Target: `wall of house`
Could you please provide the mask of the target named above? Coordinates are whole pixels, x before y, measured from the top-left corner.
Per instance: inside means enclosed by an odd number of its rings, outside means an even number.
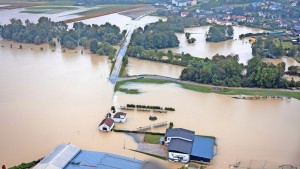
[[[120,118],[111,118],[115,121],[113,122],[124,123],[126,121],[127,117],[126,117],[122,119]]]
[[[189,156],[188,154],[178,153],[173,152],[169,152],[168,155],[169,160],[172,161],[181,162],[185,163],[189,162],[190,158],[189,160]]]
[[[99,130],[106,131],[111,131],[114,125],[114,124],[110,127],[105,124],[103,124],[99,126]],[[106,128],[108,130],[103,130]]]

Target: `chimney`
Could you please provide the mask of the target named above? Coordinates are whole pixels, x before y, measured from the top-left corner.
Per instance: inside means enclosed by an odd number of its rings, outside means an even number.
[[[6,169],[6,166],[4,165],[2,165],[2,169]]]

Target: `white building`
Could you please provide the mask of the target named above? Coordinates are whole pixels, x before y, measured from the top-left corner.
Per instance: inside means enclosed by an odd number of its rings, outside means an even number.
[[[114,126],[114,121],[110,118],[106,118],[100,123],[99,128],[99,130],[104,131],[111,131]]]
[[[112,118],[114,122],[123,123],[125,122],[127,118],[127,114],[122,112],[118,112],[112,116]]]

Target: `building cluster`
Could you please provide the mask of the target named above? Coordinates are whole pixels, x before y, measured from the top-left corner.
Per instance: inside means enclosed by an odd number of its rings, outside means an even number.
[[[293,15],[291,14],[297,12],[300,5],[300,0],[289,0],[289,2],[283,3],[272,1],[268,1],[248,3],[241,5],[224,5],[216,7],[210,8],[199,8],[195,10],[189,10],[186,6],[191,6],[195,4],[188,0],[172,0],[172,3],[157,3],[156,5],[162,6],[164,11],[168,12],[171,15],[177,15],[183,17],[189,16],[199,18],[204,18],[209,23],[213,23],[221,25],[251,25],[263,28],[265,27],[268,28],[275,26],[279,28],[291,28],[296,25],[300,24],[300,19],[299,15]],[[197,2],[203,4],[208,3],[208,1],[203,0]]]
[[[200,136],[195,135],[195,132],[193,131],[188,130],[180,128],[175,128],[171,129],[167,129],[165,135],[165,145],[167,146],[168,152],[168,159],[171,161],[187,163],[191,161],[194,162],[206,163],[210,163],[214,155],[214,148],[215,140],[212,138],[208,138]]]
[[[114,113],[113,112],[108,114],[110,115],[108,116],[104,119],[103,119],[99,125],[99,130],[104,131],[111,131],[113,128],[116,122],[117,123],[123,123],[125,122],[127,118],[127,114],[122,112],[118,112]]]

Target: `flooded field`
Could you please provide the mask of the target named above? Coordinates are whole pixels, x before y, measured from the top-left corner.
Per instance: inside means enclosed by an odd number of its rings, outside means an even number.
[[[196,42],[193,44],[189,44],[187,41],[184,33],[178,33],[176,34],[180,42],[179,47],[175,48],[171,48],[172,51],[176,53],[189,53],[193,56],[203,58],[207,57],[210,58],[216,54],[228,55],[231,54],[239,54],[241,63],[246,63],[252,56],[251,43],[250,45],[248,37],[243,40],[239,40],[239,35],[247,33],[257,33],[265,31],[261,29],[252,28],[241,26],[234,26],[234,39],[216,43],[210,42],[206,42],[206,37],[205,36],[210,26],[201,26],[203,27],[188,28],[184,31],[191,33],[191,38],[196,38]],[[163,51],[169,50],[168,48]]]
[[[286,72],[288,69],[288,67],[293,66],[300,66],[300,63],[299,63],[294,59],[290,57],[281,57],[283,58],[273,59],[266,58],[262,59],[265,61],[263,62],[272,63],[276,65],[280,63],[280,62],[284,62],[286,65]]]
[[[162,63],[150,61],[142,60],[135,58],[129,58],[129,63],[127,67],[127,71],[129,76],[145,74],[157,75],[166,76],[174,78],[179,78],[184,67],[180,66]]]
[[[119,92],[115,95],[114,104],[118,106],[124,105],[128,103],[135,104],[169,106],[175,107],[176,111],[165,114],[131,111],[126,111],[128,114],[128,120],[127,124],[117,125],[121,128],[133,129],[155,123],[166,121],[173,122],[175,127],[180,127],[195,130],[197,134],[204,135],[211,135],[217,137],[218,152],[213,161],[213,166],[218,169],[224,168],[228,168],[229,164],[235,163],[238,160],[250,161],[251,160],[267,160],[271,162],[290,164],[300,164],[300,125],[298,122],[300,115],[299,111],[300,101],[295,99],[287,100],[258,100],[254,101],[244,100],[237,100],[224,95],[199,93],[183,89],[179,86],[175,84],[167,84],[161,85],[149,84],[129,83],[124,87],[139,89],[143,94],[134,95],[126,94]],[[149,115],[154,115],[158,117],[158,120],[154,122],[148,120]],[[164,129],[157,129],[153,130],[163,132]]]

